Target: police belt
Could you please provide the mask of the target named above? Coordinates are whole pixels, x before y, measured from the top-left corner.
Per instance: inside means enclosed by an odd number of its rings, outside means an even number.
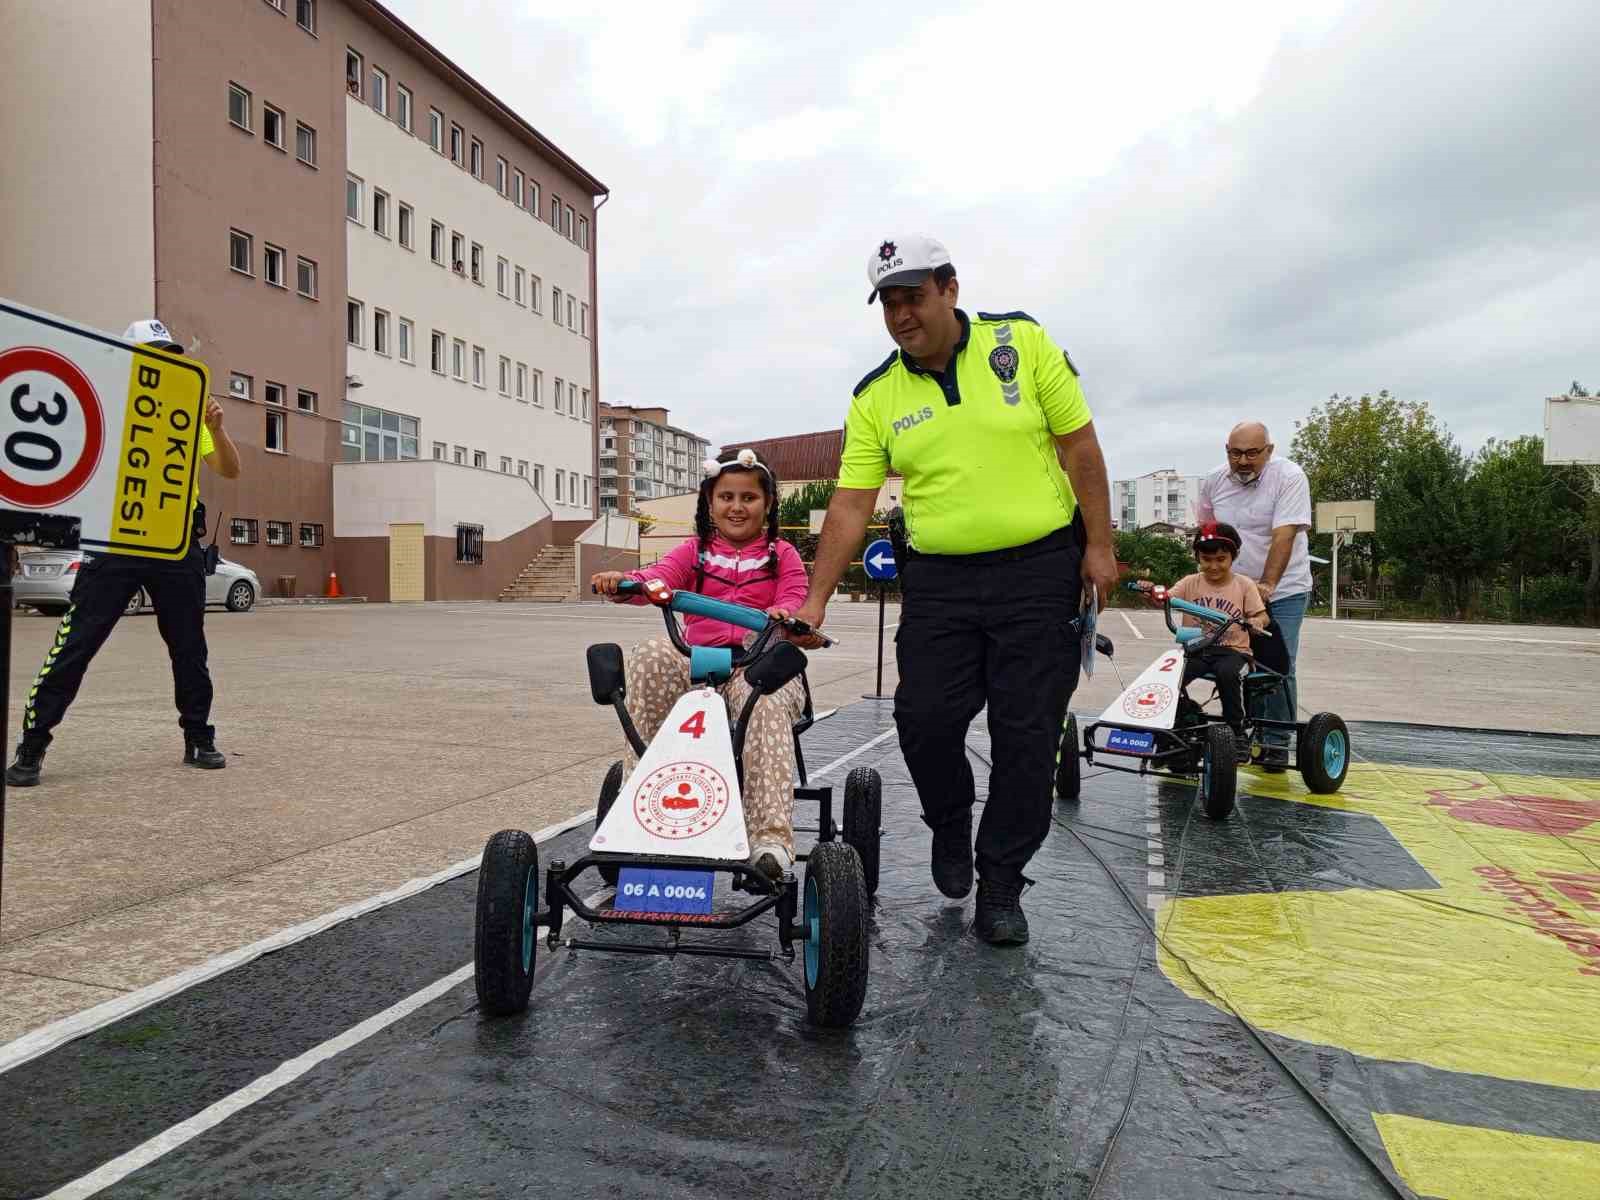
[[[1067,549],[1082,542],[1076,530],[1078,523],[1075,515],[1074,521],[1035,541],[1013,547],[969,554],[927,554],[908,546],[906,557],[908,561],[967,566],[978,566],[1023,560],[1054,551]]]

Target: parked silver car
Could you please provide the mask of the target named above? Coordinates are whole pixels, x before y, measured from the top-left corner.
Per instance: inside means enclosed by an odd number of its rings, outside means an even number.
[[[82,551],[45,550],[21,553],[18,572],[12,578],[15,605],[31,607],[46,615],[61,615],[70,605],[70,593],[83,559]],[[206,579],[206,601],[208,605],[220,605],[233,612],[250,611],[261,591],[258,576],[247,567],[222,558],[216,573]],[[130,600],[127,611],[131,614],[153,606],[150,597],[141,588]]]

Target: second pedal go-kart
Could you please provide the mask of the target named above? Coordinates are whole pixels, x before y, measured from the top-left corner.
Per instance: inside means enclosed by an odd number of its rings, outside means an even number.
[[[664,936],[652,940],[566,938],[568,949],[619,953],[793,960],[800,949],[808,1018],[821,1026],[848,1026],[861,1011],[868,978],[870,897],[877,889],[882,785],[876,771],[857,768],[846,779],[842,832],[833,820],[831,787],[807,787],[798,738],[813,721],[809,685],[802,719],[793,728],[801,780],[794,797],[819,804],[819,817],[816,843],[806,855],[803,886],[791,870],[775,882],[750,865],[741,791],[745,735],[756,700],[803,676],[807,658],[797,645],[775,636],[784,626],[800,634],[812,632],[798,621],[777,622],[759,610],[669,588],[660,582],[624,583],[621,592],[641,591],[662,610],[673,645],[689,659],[692,689],[678,700],[650,745],[644,745],[626,709],[622,650],[615,644],[591,645],[586,655],[594,702],[612,706],[640,760],[624,782],[621,760],[613,764],[602,787],[589,852],[572,862],[553,861],[540,879],[537,846],[526,832],[510,829],[492,835],[483,853],[478,884],[474,956],[476,990],[483,1009],[494,1016],[520,1012],[529,1005],[541,925],[549,948],[559,947],[567,912],[593,925],[651,928]],[[746,648],[689,646],[674,614],[700,615],[752,630],[758,635]],[[685,929],[719,934],[734,930],[770,912],[777,916],[777,952],[682,937]],[[732,723],[717,687],[740,669],[753,690]],[[592,888],[596,875],[616,888],[609,902],[593,907],[578,895]],[[714,882],[728,876],[732,887],[719,896]],[[578,877],[590,871],[588,888],[574,888]]]
[[[1056,795],[1071,801],[1080,797],[1082,763],[1139,774],[1161,773],[1198,779],[1198,797],[1207,815],[1220,820],[1233,812],[1237,789],[1238,749],[1233,728],[1188,695],[1182,683],[1187,659],[1215,645],[1231,626],[1244,624],[1241,619],[1161,592],[1166,622],[1178,644],[1161,655],[1080,734],[1076,716],[1068,715],[1061,736],[1056,777]],[[1262,735],[1270,730],[1293,731],[1294,764],[1312,793],[1329,794],[1338,791],[1348,771],[1351,751],[1348,728],[1337,714],[1321,711],[1305,722],[1275,720],[1249,715],[1255,702],[1287,686],[1287,675],[1256,662],[1242,682],[1247,715],[1244,730],[1253,752],[1264,750]],[[1173,619],[1174,611],[1200,619],[1201,626],[1178,626]]]

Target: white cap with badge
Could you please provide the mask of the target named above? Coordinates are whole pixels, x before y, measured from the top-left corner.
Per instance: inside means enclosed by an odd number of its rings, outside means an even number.
[[[169,330],[158,319],[151,318],[134,322],[128,327],[123,336],[125,340],[177,353],[183,353],[183,346],[176,342]]]
[[[901,237],[890,237],[881,241],[869,258],[867,267],[870,287],[869,305],[876,300],[879,290],[886,287],[917,286],[937,268],[951,264],[950,254],[942,243],[926,235],[914,234]]]

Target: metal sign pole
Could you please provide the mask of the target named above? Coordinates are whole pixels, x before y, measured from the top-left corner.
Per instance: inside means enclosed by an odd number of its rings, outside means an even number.
[[[1339,578],[1338,572],[1339,549],[1343,536],[1342,531],[1335,531],[1333,536],[1332,559],[1331,567],[1332,571],[1331,590],[1331,619],[1338,620],[1337,597]]]
[[[880,581],[879,588],[879,615],[875,696],[882,698],[883,664],[885,623],[886,585]],[[2,744],[4,738],[0,738]]]
[[[4,835],[6,811],[6,785],[4,775],[4,756],[9,753],[9,675],[11,663],[12,622],[13,610],[12,555],[16,552],[10,543],[5,543],[4,577],[0,582],[0,634],[0,897],[3,897],[4,851]],[[4,920],[0,919],[0,930]],[[0,899],[0,909],[4,900]]]

